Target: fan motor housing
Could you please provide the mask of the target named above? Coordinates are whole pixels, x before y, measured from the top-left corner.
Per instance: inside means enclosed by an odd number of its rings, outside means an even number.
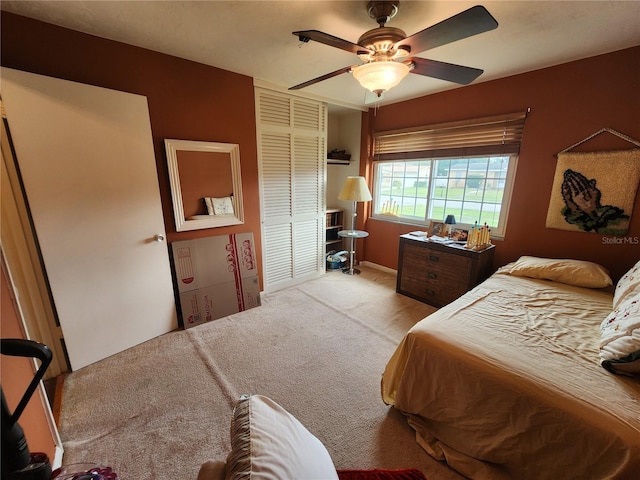
[[[369,48],[376,51],[383,50],[388,50],[396,43],[406,38],[406,35],[404,31],[400,29],[392,27],[379,27],[365,32],[358,40],[358,45]]]

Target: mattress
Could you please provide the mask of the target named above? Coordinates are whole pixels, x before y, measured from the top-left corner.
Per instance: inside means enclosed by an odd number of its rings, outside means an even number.
[[[600,290],[577,287],[550,281],[495,274],[470,292],[416,324],[406,335],[387,364],[382,380],[383,400],[406,414],[419,444],[433,457],[442,460],[467,477],[484,479],[519,478],[551,479],[564,478],[636,478],[640,469],[640,382],[633,378],[613,375],[599,365],[600,322],[612,311],[612,294]]]

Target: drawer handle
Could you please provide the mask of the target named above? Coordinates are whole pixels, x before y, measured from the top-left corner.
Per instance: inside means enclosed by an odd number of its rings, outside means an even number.
[[[432,279],[436,279],[437,278],[437,274],[432,272],[429,272],[428,274],[428,278]]]
[[[439,260],[439,257],[435,255],[430,255],[429,258],[429,260],[436,262],[440,261]]]
[[[425,292],[428,295],[435,295],[435,291],[430,289],[426,289]]]

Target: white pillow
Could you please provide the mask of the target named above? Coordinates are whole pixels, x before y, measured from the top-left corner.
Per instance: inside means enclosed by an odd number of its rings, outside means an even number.
[[[227,457],[226,480],[258,479],[267,480],[295,479],[316,480],[337,480],[338,476],[334,465],[324,445],[314,436],[292,415],[271,399],[260,395],[243,395],[235,407],[231,427],[231,451]]]
[[[222,197],[220,198],[211,198],[212,203],[215,216],[216,215],[234,215],[234,210],[233,205],[231,197]]]
[[[626,274],[621,277],[616,286],[613,301],[613,308],[615,309],[627,298],[635,295],[640,294],[640,261],[638,261],[635,266],[630,269]]]
[[[640,374],[640,293],[625,300],[605,318],[600,327],[601,335],[600,351],[601,365],[613,373],[632,375]]]
[[[212,199],[211,197],[204,197],[203,199],[205,203],[207,210],[208,215],[214,215],[215,213],[213,208]]]
[[[208,215],[233,215],[234,213],[233,201],[231,196],[226,197],[222,197],[218,198],[214,197],[203,197],[207,210]]]
[[[614,284],[605,268],[595,263],[586,261],[567,259],[557,259],[543,258],[528,256],[522,256],[515,262],[500,269],[498,273],[502,273],[517,276],[549,280],[581,287],[594,288],[603,288]]]

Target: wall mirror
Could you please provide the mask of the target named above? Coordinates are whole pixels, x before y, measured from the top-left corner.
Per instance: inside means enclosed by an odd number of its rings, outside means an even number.
[[[239,148],[238,144],[165,139],[165,145],[168,164],[176,230],[185,231],[242,224],[244,219]]]

